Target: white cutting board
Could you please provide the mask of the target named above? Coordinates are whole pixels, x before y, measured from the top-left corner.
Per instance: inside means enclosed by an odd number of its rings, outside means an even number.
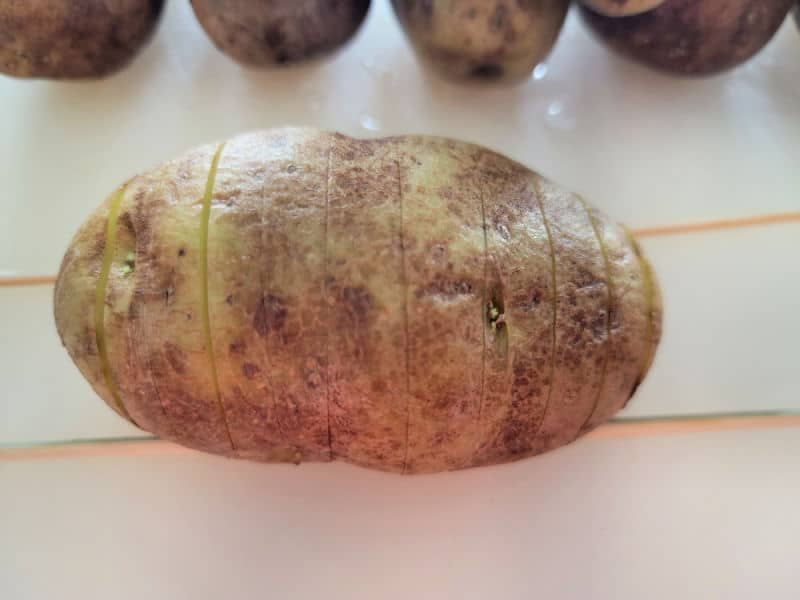
[[[800,597],[797,569],[800,433],[790,430],[617,440],[585,440],[542,457],[505,466],[418,478],[399,478],[344,465],[262,466],[201,455],[0,462],[0,598],[119,599],[246,598],[351,599],[660,599],[793,600]],[[194,20],[186,0],[171,0],[155,40],[129,69],[106,81],[84,84],[0,81],[0,275],[53,275],[72,233],[91,210],[123,179],[187,148],[246,130],[292,124],[312,125],[364,136],[416,132],[451,136],[488,145],[580,192],[617,219],[639,227],[800,210],[800,35],[789,22],[756,60],[730,74],[709,80],[676,80],[615,58],[590,38],[573,14],[539,78],[513,88],[458,87],[429,77],[418,68],[384,0],[377,0],[356,40],[333,58],[279,73],[243,70],[213,49]],[[630,416],[800,408],[800,224],[643,240],[663,284],[666,307],[664,339],[651,374],[626,413]],[[59,345],[51,317],[50,286],[0,290],[0,443],[134,434],[95,397]]]
[[[610,215],[634,228],[800,210],[800,34],[789,21],[756,60],[730,74],[704,81],[668,78],[613,56],[591,38],[573,12],[552,55],[528,82],[516,87],[464,87],[440,81],[418,67],[386,1],[377,1],[356,40],[331,58],[285,71],[257,71],[241,68],[210,45],[185,1],[172,1],[153,42],[128,69],[110,79],[91,83],[29,82],[0,77],[0,275],[53,275],[73,232],[100,201],[124,179],[193,146],[252,129],[294,124],[333,129],[358,137],[423,132],[483,143],[582,193]],[[800,338],[800,223],[788,225],[643,240],[663,285],[665,301],[664,339],[653,370],[625,415],[643,416],[800,408],[800,384],[797,343]],[[0,352],[1,409],[0,443],[135,433],[97,400],[58,344],[52,321],[50,288],[0,289],[4,336]]]

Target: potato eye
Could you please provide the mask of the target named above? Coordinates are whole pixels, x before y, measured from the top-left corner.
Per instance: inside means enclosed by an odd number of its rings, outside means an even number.
[[[128,274],[132,273],[135,269],[135,255],[133,252],[129,252],[126,256],[122,267],[122,271],[124,274]]]

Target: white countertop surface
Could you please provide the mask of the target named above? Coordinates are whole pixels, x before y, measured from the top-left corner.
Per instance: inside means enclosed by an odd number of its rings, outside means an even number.
[[[220,597],[363,598],[800,598],[797,558],[800,542],[800,429],[579,442],[547,456],[508,466],[430,477],[398,478],[342,465],[264,467],[197,455],[0,462],[0,598],[216,598]],[[614,217],[636,228],[800,210],[800,34],[789,21],[759,57],[730,74],[700,81],[665,77],[611,55],[590,37],[573,13],[547,65],[522,86],[493,88],[455,86],[428,75],[415,63],[385,0],[377,0],[356,40],[331,58],[282,72],[243,70],[213,48],[193,18],[187,1],[171,1],[154,41],[128,69],[105,81],[93,83],[24,82],[0,77],[0,276],[53,275],[76,227],[120,181],[190,147],[250,129],[296,124],[332,129],[359,136],[429,132],[488,145],[575,190]],[[624,416],[642,416],[800,409],[800,222],[641,240],[660,278],[665,298],[665,336],[652,371]],[[136,434],[93,395],[58,342],[51,316],[51,286],[0,288],[0,444]]]

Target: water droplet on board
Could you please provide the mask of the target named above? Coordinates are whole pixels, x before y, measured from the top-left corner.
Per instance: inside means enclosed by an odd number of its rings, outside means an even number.
[[[574,115],[569,109],[569,105],[562,100],[554,100],[547,105],[545,117],[547,124],[557,129],[568,130],[574,129],[576,123]]]
[[[373,58],[369,57],[368,57],[361,60],[361,64],[364,69],[368,71],[372,71],[375,67],[375,62]]]
[[[373,57],[368,57],[361,60],[361,66],[370,74],[375,76],[384,77],[389,73],[388,68],[381,64]]]
[[[381,124],[379,120],[367,114],[365,114],[360,117],[360,123],[363,128],[370,131],[379,131],[381,128]]]
[[[544,63],[540,63],[534,68],[533,73],[533,79],[537,80],[541,80],[545,78],[548,72],[548,66]]]

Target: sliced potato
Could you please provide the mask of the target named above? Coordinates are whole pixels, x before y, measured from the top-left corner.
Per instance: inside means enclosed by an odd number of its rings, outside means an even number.
[[[516,460],[563,445],[608,419],[625,404],[650,367],[660,335],[661,299],[653,271],[630,236],[577,197],[521,165],[476,145],[420,135],[364,141],[310,129],[283,129],[249,134],[196,150],[128,181],[90,216],[67,251],[54,293],[56,325],[69,354],[100,396],[118,413],[159,436],[212,453],[271,462],[345,460],[358,465],[402,473],[434,472]]]

